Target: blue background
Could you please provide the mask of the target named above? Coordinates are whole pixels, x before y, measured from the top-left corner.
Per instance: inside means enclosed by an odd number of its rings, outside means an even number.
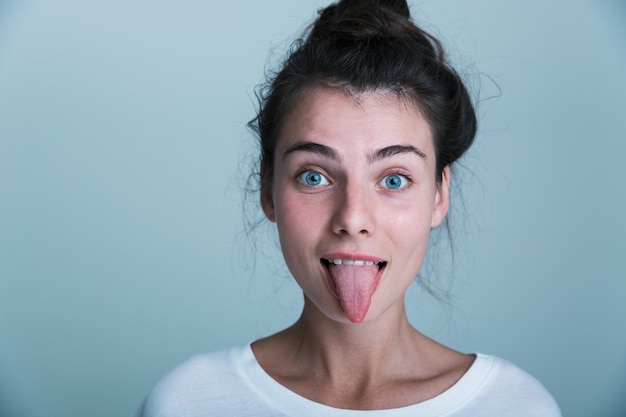
[[[326,2],[319,0],[246,0],[212,4],[198,1],[0,1],[0,417],[130,416],[160,376],[190,355],[250,341],[292,323],[299,313],[302,298],[282,266],[271,225],[261,225],[249,239],[243,232],[243,189],[254,155],[254,138],[244,127],[255,111],[254,86],[262,80],[265,64],[278,61],[293,38]],[[626,187],[626,4],[618,0],[582,0],[560,1],[432,0],[411,3],[415,19],[442,39],[479,102],[480,132],[456,179],[463,196],[456,196],[453,228],[457,243],[453,268],[445,255],[431,264],[435,279],[452,288],[452,299],[440,304],[416,287],[407,293],[411,319],[418,329],[458,349],[496,354],[511,360],[538,377],[554,395],[566,416],[626,416]],[[246,213],[258,217],[253,194]]]

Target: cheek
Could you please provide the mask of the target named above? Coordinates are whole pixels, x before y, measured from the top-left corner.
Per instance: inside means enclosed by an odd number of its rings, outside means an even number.
[[[391,216],[385,216],[385,221],[382,227],[391,235],[393,240],[399,245],[406,249],[413,257],[416,252],[423,252],[427,246],[430,233],[430,227],[432,215],[432,208],[425,204],[420,205],[412,205],[400,210],[396,210]]]
[[[303,198],[295,193],[283,192],[274,196],[276,220],[280,241],[283,248],[283,253],[291,252],[308,245],[308,242],[313,241],[317,238],[323,228],[324,218],[323,211],[320,206],[313,204],[309,199]]]
[[[311,276],[314,267],[320,263],[314,256],[317,252],[317,248],[323,240],[323,218],[322,211],[315,205],[297,198],[293,198],[283,195],[276,199],[276,222],[283,258],[288,269],[302,290],[308,293],[321,284],[325,285],[323,280],[312,280]]]
[[[311,205],[302,199],[287,191],[288,192],[276,193],[274,199],[276,219],[279,229],[287,230],[296,226],[300,228],[306,225],[301,223],[306,219],[315,215],[314,209],[312,211]]]

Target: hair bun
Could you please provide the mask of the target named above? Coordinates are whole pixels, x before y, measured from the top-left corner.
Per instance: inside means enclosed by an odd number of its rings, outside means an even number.
[[[334,6],[342,10],[358,9],[360,8],[373,10],[372,9],[386,8],[406,18],[410,18],[410,11],[406,0],[341,0]]]
[[[405,0],[342,0],[318,12],[320,16],[313,27],[308,39],[325,39],[339,37],[357,39],[367,39],[379,36],[401,38],[407,35],[407,28],[411,27],[409,6]],[[413,31],[409,28],[408,33]]]
[[[378,4],[381,7],[385,7],[404,17],[408,19],[410,18],[410,11],[407,2],[404,0],[381,0],[373,2]]]

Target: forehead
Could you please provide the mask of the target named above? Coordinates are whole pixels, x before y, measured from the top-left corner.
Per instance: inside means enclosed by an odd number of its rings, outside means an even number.
[[[285,117],[277,145],[277,151],[283,150],[298,141],[310,141],[340,148],[366,148],[373,149],[403,143],[418,147],[431,154],[433,146],[430,126],[413,101],[394,92],[384,90],[353,93],[342,89],[322,88],[315,88],[308,91]]]

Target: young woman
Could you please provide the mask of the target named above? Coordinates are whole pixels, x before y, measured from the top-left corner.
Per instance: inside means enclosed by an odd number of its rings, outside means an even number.
[[[452,164],[469,148],[476,132],[476,120],[471,100],[457,73],[447,65],[440,43],[412,23],[406,1],[343,0],[324,9],[306,36],[288,58],[280,72],[269,82],[253,125],[260,139],[260,188],[262,209],[269,220],[276,224],[286,265],[304,293],[304,309],[294,325],[276,334],[230,350],[197,356],[175,369],[157,385],[143,406],[143,416],[244,416],[560,416],[558,406],[540,383],[512,364],[490,355],[459,353],[420,334],[406,318],[404,295],[419,271],[426,253],[430,231],[444,221],[448,208]]]

